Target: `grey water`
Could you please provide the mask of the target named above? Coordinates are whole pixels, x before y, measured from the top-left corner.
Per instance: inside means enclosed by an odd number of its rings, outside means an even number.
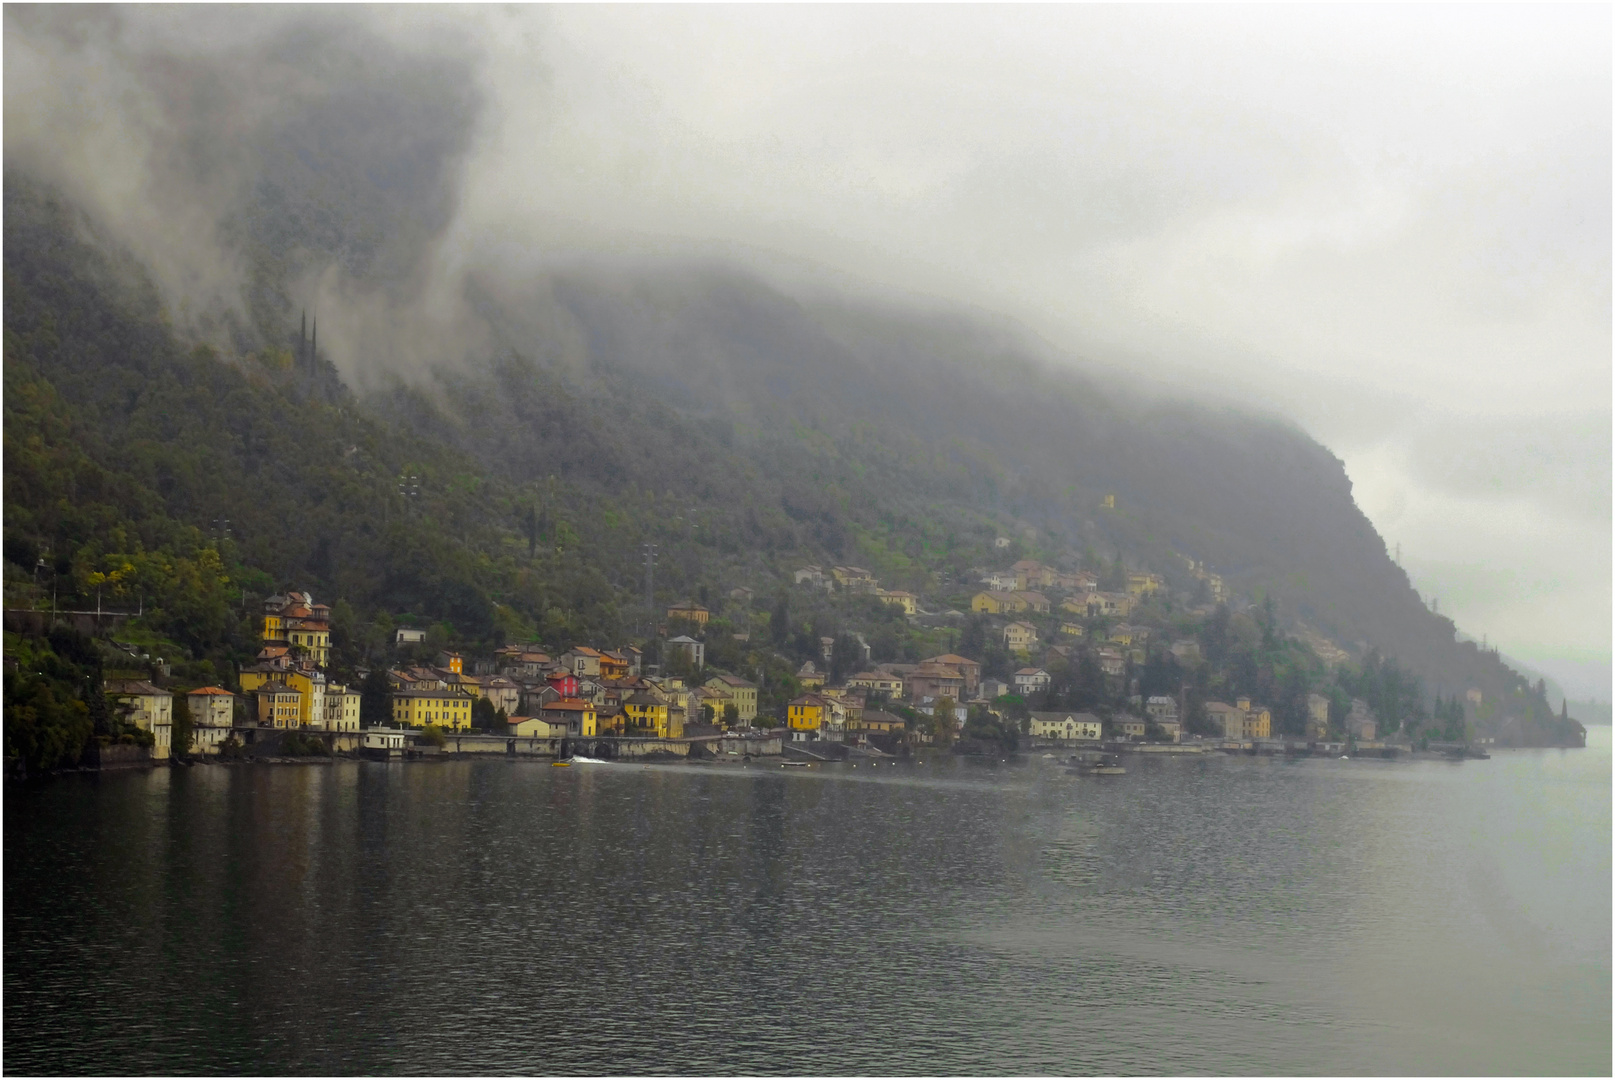
[[[202,767],[7,786],[4,829],[4,1066],[9,1073],[102,1073],[1609,1074],[1611,1067],[1611,731],[1593,728],[1587,750],[1506,751],[1479,763],[1130,757],[1125,777],[1076,777],[1041,757],[786,769],[760,765],[580,765],[565,769],[513,761]]]

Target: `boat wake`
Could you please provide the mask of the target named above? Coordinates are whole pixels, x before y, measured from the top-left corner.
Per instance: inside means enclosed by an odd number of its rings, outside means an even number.
[[[602,759],[583,756],[574,756],[568,759],[568,760],[574,763],[581,764],[600,764],[611,763],[606,759]]]

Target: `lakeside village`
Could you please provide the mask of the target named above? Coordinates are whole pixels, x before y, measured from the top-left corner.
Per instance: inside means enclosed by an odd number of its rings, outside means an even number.
[[[708,666],[706,635],[713,611],[687,600],[667,608],[659,664],[647,664],[641,647],[506,645],[483,657],[444,650],[422,663],[425,630],[397,629],[395,648],[418,659],[357,673],[362,683],[342,686],[326,677],[331,653],[331,610],[308,593],[292,591],[266,599],[257,661],[240,669],[236,686],[168,687],[159,663],[147,679],[108,678],[104,688],[126,724],[148,736],[99,749],[99,767],[156,763],[179,757],[219,760],[348,755],[387,759],[479,754],[557,759],[578,755],[610,759],[838,760],[853,756],[906,756],[924,746],[964,753],[1062,749],[1149,753],[1239,753],[1390,757],[1416,750],[1409,737],[1386,737],[1366,702],[1308,694],[1303,732],[1279,735],[1270,706],[1247,698],[1190,701],[1186,681],[1177,694],[1139,693],[1139,674],[1152,657],[1189,671],[1204,662],[1198,637],[1171,638],[1165,620],[1140,618],[1165,586],[1159,574],[1127,573],[1124,590],[1105,591],[1092,571],[1065,572],[1026,559],[1003,571],[983,574],[966,617],[979,633],[960,637],[960,650],[990,654],[1004,675],[984,674],[983,658],[950,652],[907,663],[870,663],[870,648],[857,633],[820,638],[820,659],[803,662],[771,708],[762,707],[759,682]],[[920,596],[886,589],[861,568],[807,566],[793,575],[798,589],[870,595],[910,619],[921,617]],[[1091,672],[1123,706],[1092,711],[1035,707],[1048,702],[1052,670]],[[1192,615],[1228,617],[1222,578],[1192,565],[1205,601]],[[1484,758],[1471,740],[1424,740],[1419,750]],[[750,589],[735,589],[729,599],[750,606]],[[1480,691],[1469,692],[1467,705],[1481,707]]]

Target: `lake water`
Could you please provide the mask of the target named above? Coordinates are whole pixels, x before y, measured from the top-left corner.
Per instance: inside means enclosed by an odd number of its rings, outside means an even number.
[[[1073,777],[1043,758],[825,767],[581,765],[568,769],[505,761],[196,768],[8,786],[5,793],[4,1065],[9,1073],[161,1072],[298,1073],[1609,1073],[1611,1068],[1611,731],[1594,727],[1586,751],[1506,751],[1483,763],[1129,758],[1125,777]]]

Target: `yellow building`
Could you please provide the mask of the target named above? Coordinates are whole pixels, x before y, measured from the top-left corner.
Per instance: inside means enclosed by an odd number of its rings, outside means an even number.
[[[578,698],[567,698],[546,703],[541,710],[542,716],[549,724],[552,731],[558,728],[570,736],[593,737],[598,735],[597,716],[594,704]]]
[[[1085,629],[1081,624],[1068,621],[1062,621],[1060,625],[1060,631],[1062,634],[1080,638],[1085,636]]]
[[[822,688],[826,682],[825,674],[817,670],[816,665],[811,661],[806,661],[796,674],[798,685],[805,689],[812,690]]]
[[[642,691],[632,695],[623,702],[622,707],[629,726],[652,731],[657,738],[680,738],[683,734],[683,710],[674,708],[661,696]]]
[[[171,757],[172,737],[172,693],[141,680],[109,681],[104,690],[127,709],[127,719],[141,729],[152,732],[154,737],[153,756],[156,761]]]
[[[817,694],[807,694],[794,699],[788,703],[787,716],[787,727],[794,731],[806,732],[810,731],[817,732],[826,721],[830,710],[829,702]]]
[[[1038,638],[1036,627],[1031,624],[1017,621],[1007,625],[1004,630],[1004,639],[1006,648],[1011,652],[1022,653],[1028,653],[1037,644]]]
[[[1160,575],[1151,573],[1133,573],[1128,575],[1128,590],[1132,595],[1140,597],[1151,595],[1164,587],[1164,580]]]
[[[1083,599],[1089,615],[1100,615],[1125,617],[1131,613],[1136,601],[1132,595],[1124,593],[1096,592],[1086,595]]]
[[[1017,613],[1027,609],[1027,602],[1016,593],[991,590],[976,593],[971,602],[972,611],[977,613],[998,614]]]
[[[252,694],[262,687],[271,683],[281,683],[300,694],[297,724],[321,729],[326,725],[325,676],[320,671],[296,667],[283,667],[273,664],[260,664],[240,671],[240,684],[245,693]]]
[[[854,726],[858,730],[883,734],[900,733],[906,729],[906,722],[901,718],[892,714],[877,710],[870,710],[863,713]]]
[[[508,719],[508,734],[515,737],[560,738],[566,735],[563,718],[556,718],[557,727],[544,717],[529,717],[513,716]]]
[[[722,691],[730,695],[737,707],[739,722],[748,723],[756,718],[758,703],[758,689],[756,685],[734,675],[720,674],[708,678],[704,685],[709,688]]]
[[[265,601],[263,640],[267,643],[284,644],[301,650],[320,668],[327,666],[329,660],[330,638],[330,609],[327,605],[315,604],[310,593],[291,592],[285,595],[274,596]]]
[[[875,589],[875,596],[890,605],[900,607],[906,615],[913,615],[917,613],[917,605],[918,597],[914,594],[905,591],[897,590],[890,591],[882,589]]]
[[[1243,738],[1271,738],[1271,712],[1267,707],[1251,704],[1250,698],[1240,697],[1237,701],[1237,707],[1242,715]]]
[[[847,687],[885,695],[891,699],[902,698],[904,691],[904,682],[901,677],[885,672],[874,671],[860,673],[847,679]]]
[[[281,728],[297,728],[303,723],[300,718],[304,694],[281,681],[270,681],[259,686],[252,692],[256,701],[257,721],[259,725]]]
[[[471,723],[471,709],[473,698],[468,694],[456,691],[440,690],[405,690],[392,694],[393,718],[398,725],[414,727],[433,725],[452,730],[470,729]]]
[[[1133,645],[1134,637],[1133,628],[1125,624],[1118,624],[1109,631],[1108,640],[1113,643],[1128,646]]]
[[[710,611],[703,606],[687,601],[683,601],[667,609],[667,618],[672,619],[681,619],[702,626],[706,625],[710,617]]]

